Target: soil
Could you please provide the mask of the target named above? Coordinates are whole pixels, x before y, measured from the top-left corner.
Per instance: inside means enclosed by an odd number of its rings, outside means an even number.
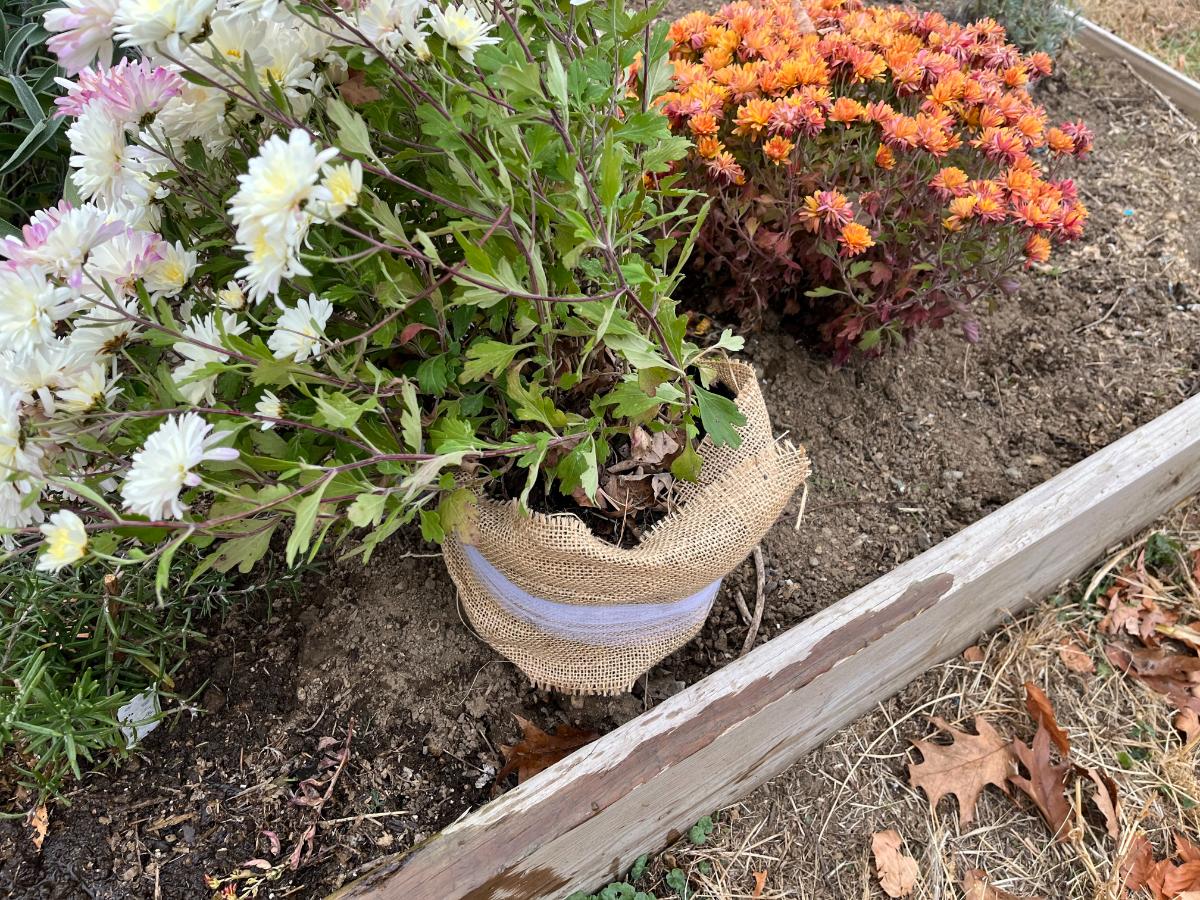
[[[547,728],[561,721],[607,731],[737,657],[747,630],[732,602],[735,590],[754,598],[754,563],[746,562],[729,577],[701,636],[650,672],[629,696],[573,699],[533,690],[517,670],[475,638],[459,616],[452,584],[431,549],[399,538],[376,554],[369,566],[332,561],[309,578],[300,598],[245,611],[219,628],[195,658],[183,690],[198,691],[196,714],[181,714],[144,740],[129,763],[91,776],[51,813],[49,834],[39,854],[20,822],[0,822],[0,888],[15,897],[206,898],[205,874],[226,877],[256,857],[269,869],[283,864],[313,817],[313,810],[290,803],[299,781],[317,774],[323,736],[343,742],[351,726],[350,758],[320,816],[311,863],[270,883],[262,896],[322,896],[383,854],[404,850],[491,797],[503,745],[517,741],[516,714]],[[1001,303],[975,346],[948,332],[931,334],[904,354],[836,370],[775,327],[751,337],[745,353],[760,373],[777,430],[808,446],[814,466],[806,512],[797,529],[798,496],[764,542],[767,605],[758,641],[767,640],[1196,392],[1200,349],[1200,147],[1195,126],[1177,117],[1118,63],[1068,53],[1043,96],[1054,118],[1084,118],[1096,132],[1096,152],[1077,172],[1093,216],[1085,240],[1060,253],[1053,269],[1029,273],[1019,297]]]

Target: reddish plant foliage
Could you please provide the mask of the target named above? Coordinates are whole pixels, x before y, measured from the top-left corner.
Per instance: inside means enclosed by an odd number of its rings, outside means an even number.
[[[968,340],[979,336],[974,308],[1016,288],[1015,273],[1023,263],[1046,262],[1053,245],[1080,237],[1088,215],[1071,180],[1058,176],[1063,159],[1087,155],[1093,136],[1081,122],[1052,127],[1028,89],[1053,68],[1045,53],[1022,56],[992,19],[965,26],[907,8],[866,6],[859,0],[762,0],[730,3],[715,14],[694,11],[672,24],[674,90],[658,98],[675,131],[696,144],[683,167],[686,183],[711,195],[713,202],[699,243],[697,270],[718,281],[717,304],[754,325],[768,306],[812,315],[838,361],[909,340],[917,330],[959,316]]]

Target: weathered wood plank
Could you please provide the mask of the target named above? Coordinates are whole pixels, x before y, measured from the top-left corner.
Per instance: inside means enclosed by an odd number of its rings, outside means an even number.
[[[747,793],[934,664],[953,655],[1009,614],[1077,573],[1115,541],[1143,527],[1200,486],[1200,396],[1183,404],[573,755],[447,829],[407,855],[392,858],[334,896],[380,900],[561,898],[574,889],[589,889],[623,872],[637,855],[656,848],[701,816]]]
[[[1133,70],[1174,102],[1182,112],[1200,122],[1200,83],[1098,25],[1080,16],[1077,37],[1081,44],[1098,53],[1127,62]]]

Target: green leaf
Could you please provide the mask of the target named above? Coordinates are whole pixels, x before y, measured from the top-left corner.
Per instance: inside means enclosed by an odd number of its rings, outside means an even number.
[[[682,453],[672,462],[670,469],[675,477],[688,482],[695,483],[699,478],[702,468],[703,461],[690,442],[689,442]]]
[[[417,398],[416,389],[410,381],[406,380],[401,389],[404,408],[401,414],[401,430],[403,439],[408,448],[415,453],[422,453],[423,435],[420,407]]]
[[[823,285],[805,292],[805,296],[813,298],[818,298],[844,294],[845,292]]]
[[[276,519],[263,526],[258,520],[246,520],[261,529],[254,533],[229,539],[220,544],[215,551],[204,558],[194,569],[189,579],[189,584],[194,582],[199,576],[210,569],[226,574],[236,566],[240,573],[247,574],[265,555],[269,549],[271,540],[280,521]]]
[[[319,486],[302,499],[296,511],[296,521],[286,546],[285,553],[287,563],[290,567],[298,556],[308,551],[322,498],[332,478],[323,477]]]
[[[591,437],[580,443],[560,461],[556,469],[556,474],[560,483],[560,490],[569,496],[576,488],[582,488],[589,499],[594,501],[598,487],[598,468],[595,439]]]
[[[434,543],[442,543],[445,538],[445,531],[438,511],[422,509],[419,513],[420,529],[424,540]]]
[[[737,408],[732,400],[693,384],[693,389],[699,409],[701,420],[705,429],[715,445],[739,446],[742,438],[733,428],[746,424],[746,418]]]
[[[355,527],[365,527],[369,525],[377,525],[381,519],[384,511],[387,499],[386,494],[368,492],[359,495],[347,510],[347,517]]]
[[[458,379],[460,383],[464,384],[481,379],[485,375],[496,375],[511,364],[516,354],[535,344],[529,343],[514,345],[490,339],[482,339],[474,342],[467,350],[466,361]]]
[[[336,143],[339,148],[349,153],[367,157],[373,160],[377,160],[370,141],[370,132],[363,117],[338,98],[326,101],[325,108],[330,118],[338,128]]]
[[[857,344],[858,349],[864,351],[868,351],[879,345],[883,331],[882,327],[866,331],[859,340]]]

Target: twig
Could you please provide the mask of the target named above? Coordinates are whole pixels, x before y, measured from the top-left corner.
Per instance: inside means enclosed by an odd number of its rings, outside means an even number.
[[[734,597],[735,603],[744,623],[748,626],[752,623],[752,616],[745,602],[742,592],[739,589],[735,591]]]
[[[744,656],[752,648],[760,626],[765,604],[765,569],[760,545],[754,548],[753,553],[757,573],[756,596],[755,608],[740,656]]]

